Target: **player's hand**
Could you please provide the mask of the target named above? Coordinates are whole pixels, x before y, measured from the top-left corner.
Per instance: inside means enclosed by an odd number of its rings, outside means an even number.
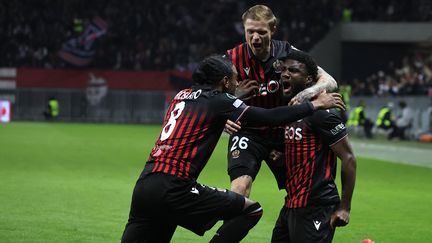
[[[328,93],[324,90],[312,101],[312,105],[313,104],[315,109],[321,109],[338,108],[345,111],[346,107],[342,100],[342,96],[338,93]]]
[[[224,131],[229,134],[231,135],[241,129],[241,123],[239,121],[235,122],[231,121],[232,120],[227,120],[227,122],[226,122]]]
[[[235,96],[243,100],[247,100],[252,98],[255,97],[258,92],[259,88],[259,85],[257,81],[255,80],[242,80],[237,87],[235,92]]]
[[[349,223],[350,215],[350,211],[345,209],[338,209],[338,210],[334,212],[331,216],[330,222],[330,226],[334,229],[336,227],[341,227],[345,226]]]
[[[294,98],[296,97],[292,98],[288,104],[290,106],[297,105],[301,103],[299,100],[298,100]]]

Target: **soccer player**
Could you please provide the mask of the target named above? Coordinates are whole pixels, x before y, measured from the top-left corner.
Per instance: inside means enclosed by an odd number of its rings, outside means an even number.
[[[335,226],[346,226],[349,222],[352,195],[354,189],[356,174],[356,160],[349,142],[346,129],[339,112],[335,109],[318,111],[311,115],[285,126],[285,159],[287,168],[286,173],[286,193],[285,204],[281,210],[273,231],[272,242],[307,243],[331,242],[335,231]],[[285,95],[290,98],[316,82],[317,66],[308,54],[298,51],[293,51],[283,58],[281,78]],[[342,199],[339,198],[338,192],[335,182],[337,157],[341,160]]]
[[[302,118],[313,113],[314,109],[322,109],[330,107],[338,107],[343,109],[344,105],[339,94],[320,94],[316,100],[291,107],[287,106],[270,109],[266,109],[248,106],[233,95],[238,84],[237,79],[237,71],[229,61],[221,56],[211,56],[202,61],[193,74],[193,81],[197,84],[191,88],[180,91],[171,102],[165,117],[162,130],[146,164],[136,184],[133,192],[129,219],[122,237],[122,242],[169,242],[175,230],[178,225],[190,230],[201,236],[218,221],[227,219],[213,238],[212,242],[239,242],[259,220],[262,214],[262,209],[260,204],[231,191],[217,189],[200,184],[196,180],[210,157],[218,141],[226,123],[227,119],[238,120],[260,124],[279,125]]]
[[[247,104],[264,108],[271,108],[287,104],[283,102],[281,86],[278,81],[281,75],[276,72],[274,67],[278,65],[277,61],[280,55],[295,48],[286,41],[275,40],[271,38],[276,31],[277,20],[271,9],[263,5],[255,5],[246,11],[242,16],[246,42],[239,45],[227,51],[227,54],[231,59],[239,74],[239,86],[236,92],[236,96],[244,100]],[[245,196],[249,197],[253,181],[261,166],[262,159],[266,161],[276,178],[279,188],[284,188],[284,161],[274,161],[268,157],[273,149],[283,151],[283,131],[276,127],[261,127],[243,124],[240,131],[240,125],[228,120],[227,129],[231,134],[228,150],[228,172],[231,182],[231,190]],[[292,99],[292,103],[302,102],[311,98],[324,90],[331,91],[337,88],[336,81],[320,67],[318,73],[318,80],[315,85],[301,92]]]

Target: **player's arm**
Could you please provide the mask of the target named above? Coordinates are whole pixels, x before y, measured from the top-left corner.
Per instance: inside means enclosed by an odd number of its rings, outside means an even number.
[[[334,212],[331,218],[330,223],[332,227],[340,226],[344,226],[348,224],[350,215],[352,197],[354,189],[356,177],[356,159],[353,153],[352,148],[347,136],[343,138],[335,144],[330,147],[336,155],[341,161],[341,176],[342,192],[340,208]]]
[[[317,82],[316,84],[311,87],[308,88],[297,94],[290,102],[290,104],[294,104],[299,102],[303,102],[304,100],[308,100],[315,96],[320,92],[321,92],[325,90],[329,92],[333,91],[337,89],[337,83],[335,79],[323,69],[320,67],[318,67]]]
[[[250,107],[244,111],[243,115],[238,119],[260,125],[268,125],[272,126],[277,125],[282,125],[288,123],[293,122],[312,114],[314,110],[322,109],[337,108],[344,110],[345,109],[345,105],[342,100],[340,94],[336,93],[331,93],[321,92],[316,99],[310,102],[308,101],[304,103],[298,105],[290,106],[284,106],[278,107],[271,109],[267,109],[256,107]]]

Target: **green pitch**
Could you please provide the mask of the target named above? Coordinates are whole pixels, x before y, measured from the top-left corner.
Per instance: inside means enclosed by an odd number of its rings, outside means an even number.
[[[128,214],[132,189],[161,126],[128,125],[106,125],[43,123],[15,123],[9,124],[0,124],[0,242],[119,242]],[[358,242],[369,237],[377,242],[430,242],[432,211],[432,169],[358,158],[358,177],[352,207],[351,222],[349,226],[337,230],[334,242]],[[275,183],[267,167],[264,164],[253,188],[251,198],[260,202],[264,209],[264,216],[243,242],[269,242],[273,226],[283,202],[284,193],[277,191]],[[229,179],[226,173],[226,154],[227,138],[223,137],[198,182],[210,185],[229,188]],[[202,238],[178,227],[172,242],[208,242],[215,230],[211,230]]]

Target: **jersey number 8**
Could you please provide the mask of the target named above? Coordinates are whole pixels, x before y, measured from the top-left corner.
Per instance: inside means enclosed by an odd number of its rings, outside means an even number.
[[[169,138],[172,133],[173,132],[176,125],[177,120],[181,114],[184,109],[185,105],[185,102],[179,102],[181,103],[177,103],[174,108],[171,112],[168,121],[164,127],[163,127],[160,138],[160,141],[163,141]]]

